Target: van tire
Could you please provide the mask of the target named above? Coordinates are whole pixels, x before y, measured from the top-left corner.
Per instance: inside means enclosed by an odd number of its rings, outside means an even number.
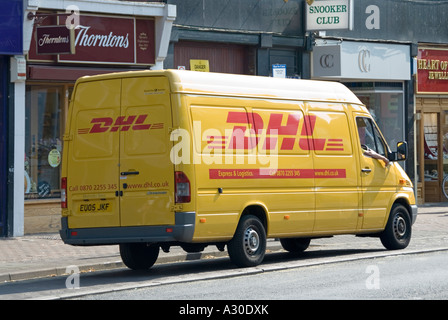
[[[238,225],[233,239],[228,242],[227,247],[229,256],[232,262],[239,267],[251,267],[259,265],[263,261],[266,250],[266,234],[264,226],[258,218],[252,215],[247,215],[242,217]]]
[[[309,238],[282,238],[284,239],[280,239],[280,242],[284,250],[285,250],[292,253],[301,253],[306,250],[309,246],[311,239]]]
[[[119,245],[120,253],[123,263],[129,268],[135,270],[146,270],[152,267],[156,261],[158,257],[159,253],[159,246],[155,245],[149,245],[145,243],[125,243]]]
[[[399,204],[394,204],[392,208],[384,231],[380,235],[380,239],[383,245],[386,249],[393,250],[403,249],[407,247],[410,242],[412,232],[411,227],[412,226],[409,213],[407,209],[403,205]]]

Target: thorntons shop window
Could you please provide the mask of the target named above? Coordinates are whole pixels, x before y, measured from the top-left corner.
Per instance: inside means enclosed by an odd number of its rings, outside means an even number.
[[[60,169],[62,150],[62,141],[64,126],[64,86],[44,85],[27,85],[26,90],[25,147],[25,199],[52,198],[56,198],[60,196]]]

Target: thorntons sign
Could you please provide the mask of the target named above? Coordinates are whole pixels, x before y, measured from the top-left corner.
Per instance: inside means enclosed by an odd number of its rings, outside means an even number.
[[[79,17],[79,24],[74,30],[74,38],[73,42],[75,49],[74,54],[58,54],[57,58],[58,62],[71,63],[119,64],[136,64],[151,65],[155,63],[155,30],[154,19],[139,19],[132,17],[122,17],[98,16],[81,14]],[[54,56],[48,55],[36,54],[37,52],[33,49],[38,47],[39,40],[48,44],[65,41],[64,37],[59,38],[55,36],[42,36],[44,37],[31,40],[36,42],[35,46],[31,45],[29,56],[29,60],[54,61]],[[59,19],[59,24],[65,28],[65,19]]]
[[[37,54],[75,54],[74,37],[73,29],[71,30],[63,26],[40,26],[36,28],[36,50]]]
[[[107,34],[100,34],[88,33],[92,26],[87,26],[79,25],[77,29],[79,30],[76,37],[75,44],[76,46],[93,47],[97,46],[100,47],[112,47],[129,48],[129,33],[118,35],[113,33],[112,31]]]
[[[130,18],[106,17],[98,16],[80,15],[80,25],[75,30],[75,43],[76,53],[72,55],[64,55],[59,56],[59,61],[66,62],[114,63],[121,64],[155,64],[155,35],[154,20],[149,20]]]

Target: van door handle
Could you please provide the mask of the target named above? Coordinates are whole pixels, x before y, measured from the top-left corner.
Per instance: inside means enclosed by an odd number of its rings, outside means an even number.
[[[372,170],[369,168],[362,168],[362,170],[360,170],[364,173],[370,173]]]
[[[123,176],[132,175],[138,175],[139,173],[139,171],[125,171],[127,172],[123,172],[119,173]]]

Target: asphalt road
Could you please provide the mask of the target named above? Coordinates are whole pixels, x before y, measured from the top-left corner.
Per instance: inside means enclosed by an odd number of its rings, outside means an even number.
[[[107,300],[123,300],[127,299],[138,300],[205,300],[209,299],[218,300],[278,300],[301,299],[397,299],[448,299],[448,251],[437,251],[435,252],[384,257],[301,267],[271,272],[264,272],[234,277],[230,277],[198,281],[190,281],[115,292],[85,296],[80,299]]]
[[[205,298],[217,301],[224,299],[240,300],[267,299],[413,299],[446,299],[448,291],[447,283],[448,231],[448,215],[445,207],[420,216],[414,226],[412,242],[405,250],[386,251],[377,238],[358,238],[350,235],[331,238],[313,240],[309,249],[300,256],[292,256],[282,250],[268,252],[262,264],[253,268],[236,268],[227,257],[205,257],[199,260],[157,264],[148,271],[137,272],[124,268],[37,279],[4,283],[0,283],[0,300],[21,299],[140,299],[156,301],[179,301],[183,304],[183,299],[199,302]]]

